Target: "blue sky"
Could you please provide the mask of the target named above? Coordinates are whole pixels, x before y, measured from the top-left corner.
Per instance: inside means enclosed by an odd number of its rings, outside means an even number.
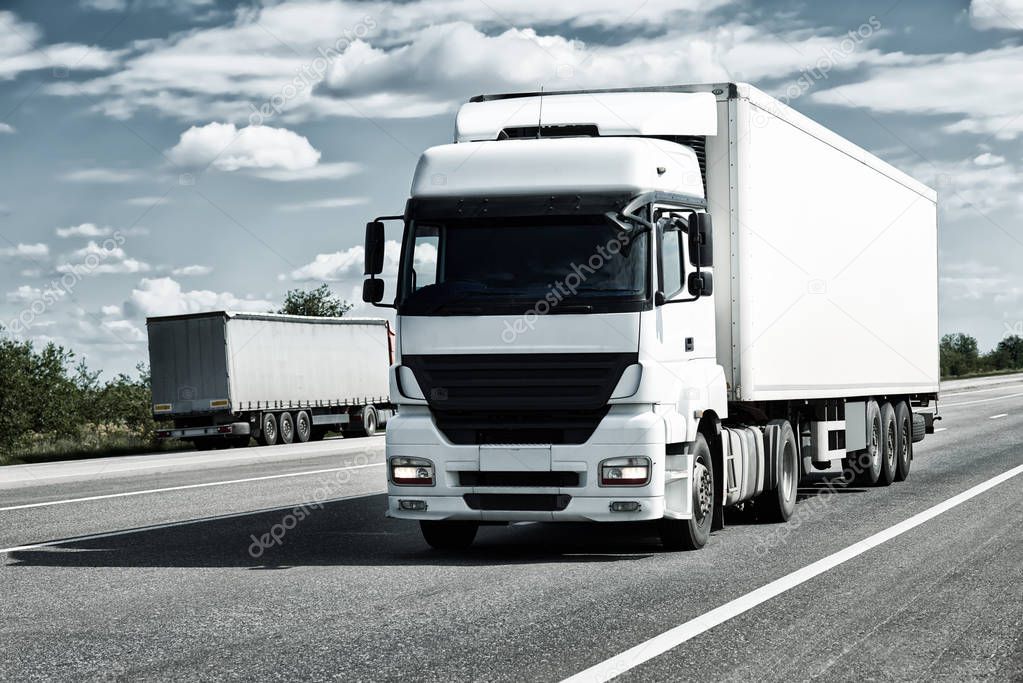
[[[632,3],[619,0],[352,2],[229,3],[212,0],[80,0],[79,2],[0,2],[0,320],[11,335],[66,345],[108,374],[129,369],[146,358],[145,315],[223,308],[264,311],[280,303],[287,289],[328,283],[344,298],[359,299],[362,225],[372,215],[401,212],[419,151],[451,140],[456,105],[479,92],[625,86],[741,80],[753,83],[936,188],[940,197],[941,331],[970,331],[988,349],[1008,332],[1023,333],[1020,137],[1023,133],[1023,0],[838,2],[650,0]]]

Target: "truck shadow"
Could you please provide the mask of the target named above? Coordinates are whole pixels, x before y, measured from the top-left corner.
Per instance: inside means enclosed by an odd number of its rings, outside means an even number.
[[[431,550],[423,541],[417,523],[383,518],[387,496],[382,495],[325,503],[318,509],[309,509],[300,521],[294,507],[184,523],[160,528],[141,528],[109,537],[70,539],[40,548],[8,552],[4,565],[11,568],[22,566],[73,567],[113,567],[244,568],[254,570],[276,570],[305,566],[414,566],[503,565],[537,563],[619,562],[642,559],[660,552],[655,524],[540,524],[482,527],[474,545],[464,552],[444,553]]]

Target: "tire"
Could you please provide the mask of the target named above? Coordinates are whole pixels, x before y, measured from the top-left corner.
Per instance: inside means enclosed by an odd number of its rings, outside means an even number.
[[[711,451],[703,435],[698,434],[693,454],[694,461],[692,485],[693,499],[693,518],[684,520],[664,517],[660,521],[660,535],[663,548],[668,551],[687,550],[696,550],[705,546],[709,538],[714,516],[716,491]]]
[[[875,400],[869,400],[866,407],[866,422],[868,426],[867,448],[852,457],[846,459],[846,468],[854,473],[853,482],[858,485],[872,486],[876,484],[881,474],[881,453],[882,433],[880,408]]]
[[[801,468],[796,438],[790,423],[784,419],[770,423],[780,425],[780,460],[778,464],[778,481],[776,487],[760,494],[755,500],[755,506],[759,518],[768,522],[782,523],[788,521],[794,513]]]
[[[897,425],[895,411],[891,404],[886,402],[881,406],[881,419],[882,431],[880,459],[881,463],[881,471],[876,486],[890,486],[894,479],[897,466]]]
[[[361,437],[372,436],[377,433],[378,418],[374,406],[365,406],[362,412],[361,426],[348,430],[342,432],[345,437]]]
[[[897,433],[896,445],[897,451],[895,477],[895,481],[903,481],[908,478],[913,454],[913,431],[911,410],[906,402],[902,401],[896,405],[895,410]]]
[[[311,440],[313,428],[311,419],[307,411],[300,411],[295,414],[294,421],[294,425],[295,441],[299,443],[305,443]]]
[[[295,436],[295,427],[294,420],[291,414],[287,412],[282,412],[278,419],[279,424],[280,440],[281,444],[289,444],[293,443]]]
[[[278,441],[279,432],[278,427],[277,417],[272,413],[267,412],[262,415],[261,422],[260,435],[258,440],[260,445],[269,446],[275,445]]]
[[[463,550],[471,546],[477,533],[479,525],[477,522],[465,521],[432,521],[422,520],[420,524],[422,534],[426,542],[434,549],[448,551]]]

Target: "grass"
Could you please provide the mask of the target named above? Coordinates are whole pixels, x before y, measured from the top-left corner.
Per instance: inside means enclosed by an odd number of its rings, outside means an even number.
[[[984,371],[959,375],[949,375],[940,377],[943,381],[978,378],[993,377],[1004,375],[1018,374],[1023,372],[1023,368],[1009,369]]]
[[[81,439],[56,438],[46,435],[36,435],[30,443],[9,453],[4,452],[0,453],[0,465],[26,464],[59,461],[177,451],[192,448],[191,444],[176,440],[157,442],[153,438],[125,430],[97,428],[85,428]]]

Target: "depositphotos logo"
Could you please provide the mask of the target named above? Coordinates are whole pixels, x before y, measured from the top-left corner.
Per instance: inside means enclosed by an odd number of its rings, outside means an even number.
[[[269,530],[258,537],[254,534],[250,535],[252,542],[247,550],[252,558],[258,559],[269,549],[283,544],[283,540],[288,531],[295,528],[297,524],[311,514],[311,510],[320,510],[323,506],[319,503],[309,503],[294,508],[277,523],[271,526]]]

